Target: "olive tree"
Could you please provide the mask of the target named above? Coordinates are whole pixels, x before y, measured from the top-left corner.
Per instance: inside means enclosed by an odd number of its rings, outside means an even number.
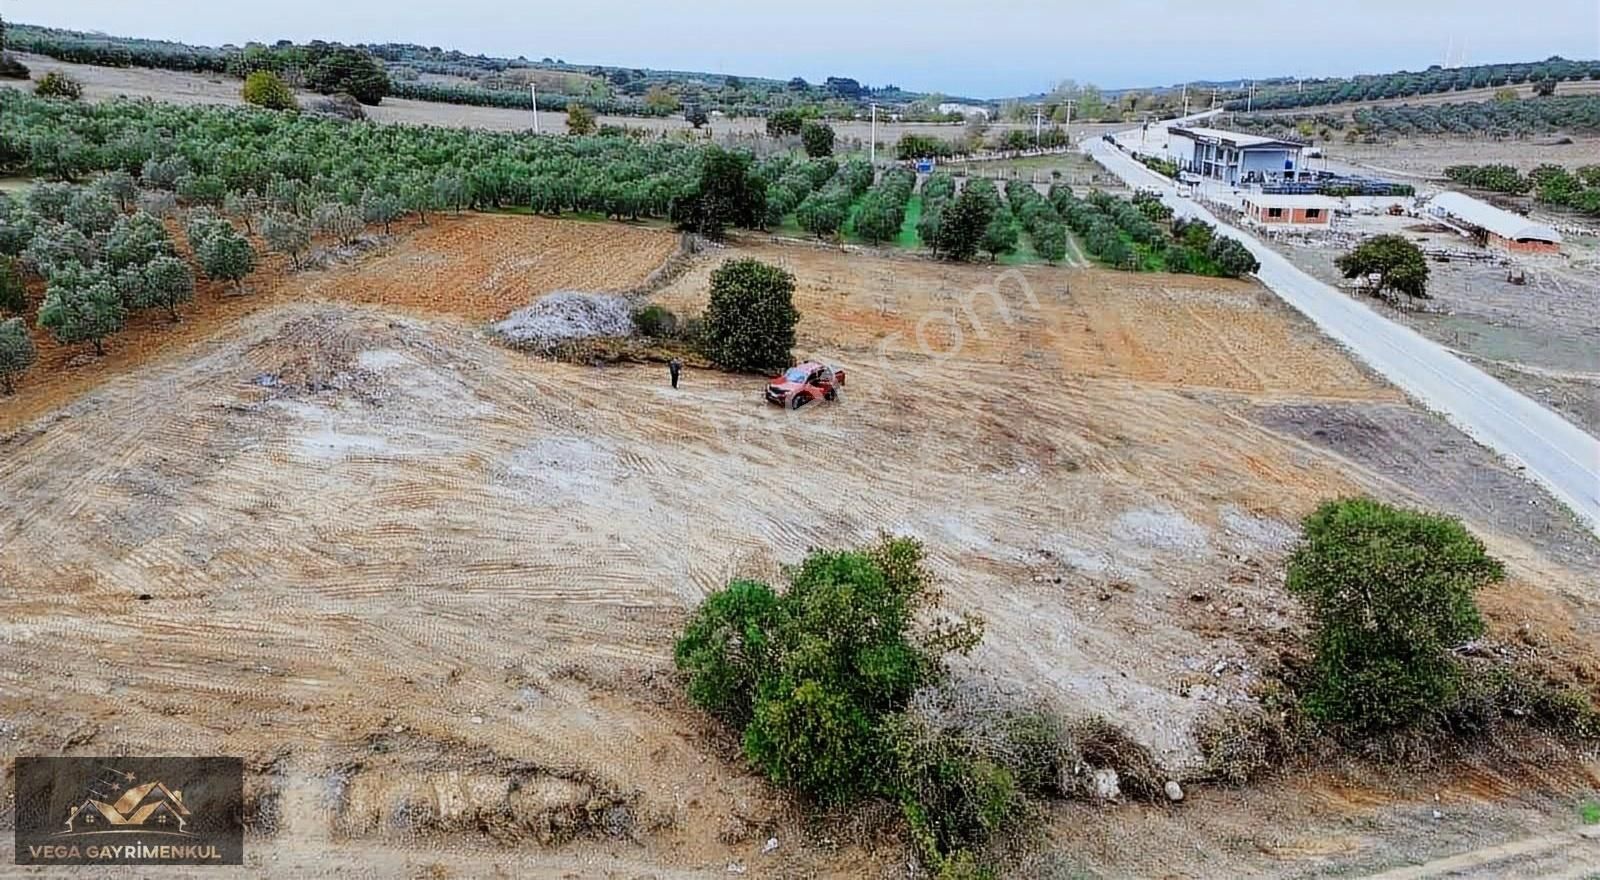
[[[115,200],[122,211],[127,212],[137,199],[138,189],[137,182],[131,174],[124,170],[118,169],[107,173],[94,182],[95,188]]]
[[[223,200],[223,210],[226,214],[242,223],[247,234],[254,234],[254,218],[263,209],[264,201],[255,191],[248,191],[241,193],[228,193]]]
[[[7,394],[14,393],[16,378],[26,371],[36,360],[36,350],[23,319],[19,317],[13,317],[0,322],[0,390]]]
[[[335,202],[319,205],[315,213],[315,224],[317,231],[334,236],[343,245],[349,246],[360,235],[364,228],[361,216],[353,206]]]
[[[63,212],[63,220],[87,235],[92,236],[109,231],[121,214],[116,201],[111,197],[97,190],[86,188],[80,188],[72,195]]]
[[[106,237],[104,245],[104,258],[113,270],[143,265],[160,256],[168,256],[174,253],[173,243],[164,225],[158,220],[143,211],[119,217]]]
[[[142,275],[138,298],[132,304],[139,308],[162,308],[166,310],[170,320],[177,322],[177,305],[193,301],[196,285],[193,274],[186,262],[176,257],[168,255],[154,258],[142,267]]]
[[[236,290],[243,291],[242,279],[255,268],[255,253],[248,240],[225,221],[221,221],[221,225],[212,227],[211,231],[201,240],[194,253],[202,269],[209,278],[232,282]]]
[[[104,355],[104,339],[123,327],[128,312],[121,296],[112,280],[103,273],[71,263],[61,267],[52,275],[39,311],[38,324],[51,332],[53,337],[62,344],[90,342],[98,355]]]
[[[263,236],[269,247],[275,251],[289,255],[293,266],[298,270],[301,266],[300,257],[309,247],[313,236],[310,221],[293,214],[275,211],[264,216],[261,223]]]
[[[0,256],[0,312],[7,312],[20,315],[26,308],[25,288],[18,265],[14,260]]]
[[[76,228],[64,223],[55,223],[37,230],[21,255],[24,263],[38,275],[49,278],[62,267],[71,264],[89,265],[95,262],[98,256],[98,250],[90,239]]]
[[[404,213],[404,206],[399,196],[391,193],[375,191],[368,189],[362,195],[359,207],[362,220],[366,223],[381,224],[385,235],[390,233],[391,224]]]

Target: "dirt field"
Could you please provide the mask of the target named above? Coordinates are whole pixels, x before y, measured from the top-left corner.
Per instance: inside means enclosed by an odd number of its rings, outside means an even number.
[[[1300,619],[1279,574],[1298,518],[1327,498],[1360,491],[1460,512],[1507,562],[1512,578],[1484,599],[1497,638],[1525,634],[1592,673],[1600,620],[1589,547],[1554,520],[1527,521],[1450,496],[1451,471],[1408,464],[1456,442],[1252,283],[1037,267],[1011,273],[751,242],[707,251],[656,299],[681,310],[704,302],[706,276],[724,257],[748,254],[787,266],[799,277],[800,351],[846,364],[851,385],[840,403],[789,413],[760,404],[761,379],[690,370],[675,393],[658,366],[587,367],[538,361],[489,343],[480,319],[552,288],[631,287],[650,268],[648,254],[666,255],[671,235],[616,226],[506,217],[468,217],[412,233],[361,264],[287,277],[269,266],[249,297],[202,301],[176,338],[32,392],[0,451],[0,755],[141,752],[244,754],[250,771],[252,873],[305,875],[704,877],[746,868],[753,877],[904,876],[904,855],[864,814],[811,823],[744,768],[729,742],[686,706],[670,678],[671,639],[688,609],[734,574],[771,575],[812,547],[863,542],[882,527],[924,539],[953,609],[988,619],[984,645],[956,670],[959,685],[1049,701],[1073,716],[1102,712],[1125,726],[1177,775],[1194,765],[1193,721],[1240,699]],[[1334,770],[1237,793],[1195,788],[1181,809],[1060,807],[1047,818],[1055,875],[1298,876],[1381,868],[1571,827],[1567,801],[1600,780],[1552,759],[1534,781],[1453,776],[1354,782]],[[1357,445],[1305,434],[1279,416],[1293,406],[1368,415]],[[603,245],[565,246],[588,235],[622,236]],[[1443,803],[1449,823],[1420,818]]]
[[[1434,180],[1443,179],[1445,167],[1467,164],[1507,164],[1525,172],[1546,163],[1572,168],[1595,163],[1600,155],[1600,138],[1577,137],[1567,144],[1554,143],[1550,137],[1537,137],[1526,140],[1460,139],[1418,139],[1379,144],[1345,144],[1335,139],[1322,146],[1330,158],[1402,175]]]
[[[143,68],[113,68],[68,63],[28,53],[17,53],[37,79],[52,70],[60,70],[82,82],[87,100],[105,100],[122,95],[181,104],[244,104],[240,96],[241,82],[228,77]],[[386,97],[379,106],[365,108],[369,118],[378,122],[477,128],[502,131],[524,131],[532,128],[532,113],[522,110],[449,104]],[[913,133],[951,139],[962,137],[967,129],[961,124],[931,123],[895,123],[881,120],[877,130],[880,143],[894,145],[904,134]],[[682,116],[668,118],[600,116],[598,122],[667,132],[691,129]],[[703,131],[716,135],[765,133],[764,118],[714,118]],[[864,145],[872,135],[869,121],[832,123],[844,148],[857,141]],[[547,133],[565,133],[566,113],[542,110],[539,115],[541,130]],[[1033,131],[1032,123],[998,123],[990,127],[991,132],[1013,129]],[[1074,136],[1117,126],[1073,125]],[[313,93],[299,92],[302,103],[319,98]]]

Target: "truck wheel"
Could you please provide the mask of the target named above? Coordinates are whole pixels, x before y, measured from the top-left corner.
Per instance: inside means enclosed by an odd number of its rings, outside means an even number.
[[[833,401],[837,399],[838,393],[835,388],[830,388],[825,391],[824,397],[828,401]]]
[[[806,395],[802,393],[795,393],[790,400],[790,408],[793,410],[798,410],[808,399]]]

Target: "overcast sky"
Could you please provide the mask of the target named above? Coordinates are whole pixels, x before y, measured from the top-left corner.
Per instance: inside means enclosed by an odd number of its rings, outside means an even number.
[[[260,40],[319,38],[344,42],[412,42],[498,56],[559,57],[570,62],[697,70],[819,81],[829,75],[853,77],[865,83],[989,98],[1035,92],[1064,77],[1111,88],[1275,75],[1317,76],[1423,68],[1444,61],[1448,46],[1465,47],[1467,62],[1600,57],[1600,0],[1321,0],[1278,0],[1039,2],[1000,0],[885,2],[870,0],[806,0],[802,2],[627,0],[405,2],[401,0],[0,0],[0,10],[10,20],[214,45]]]

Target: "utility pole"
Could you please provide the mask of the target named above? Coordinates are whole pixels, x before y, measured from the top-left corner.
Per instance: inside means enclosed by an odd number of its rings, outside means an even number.
[[[1187,117],[1189,114],[1189,101],[1187,93],[1187,83],[1183,84],[1182,99],[1182,116]]]
[[[1036,142],[1036,147],[1041,146],[1042,140],[1042,104],[1036,107],[1036,130],[1035,134]]]
[[[1253,81],[1248,81],[1247,86],[1247,113],[1253,111],[1253,99],[1254,85]]]
[[[1064,102],[1066,106],[1065,134],[1070,142],[1070,127],[1073,107],[1075,102],[1074,99],[1066,99]]]
[[[875,103],[870,105],[871,118],[870,153],[870,163],[875,169],[876,161],[876,114],[877,108]]]
[[[533,128],[535,135],[540,135],[540,128],[539,113],[537,103],[537,99],[536,84],[530,81],[530,95],[532,103],[533,115]]]

